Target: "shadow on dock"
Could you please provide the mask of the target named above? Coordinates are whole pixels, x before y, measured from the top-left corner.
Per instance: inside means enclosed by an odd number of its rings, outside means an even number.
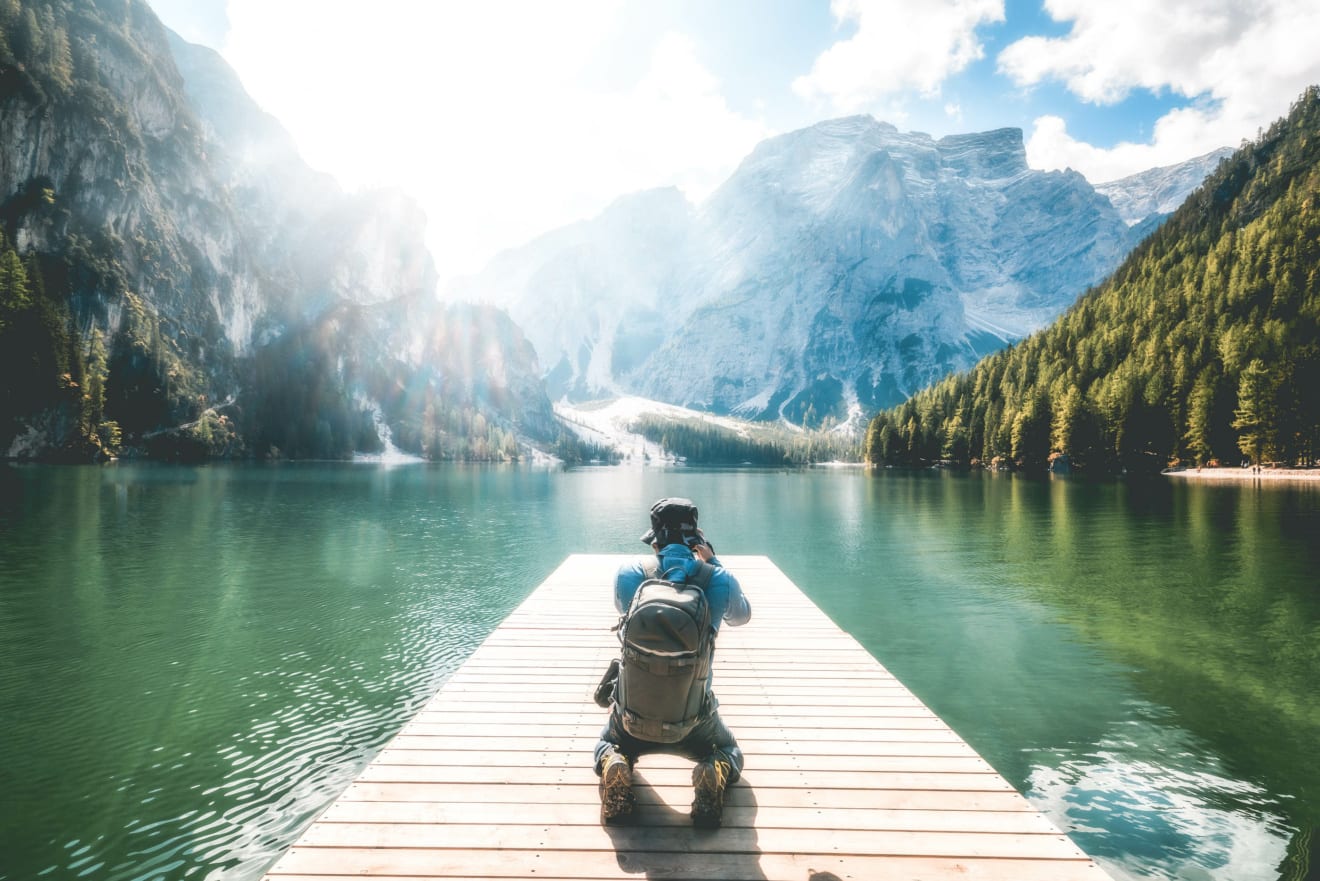
[[[675,808],[646,780],[643,769],[634,770],[634,793],[637,799],[637,811],[633,823],[627,826],[604,826],[612,841],[620,870],[630,875],[652,879],[672,879],[717,877],[744,881],[767,881],[768,877],[761,868],[756,826],[757,803],[754,790],[744,778],[727,789],[723,827],[716,830],[693,829],[688,811]],[[812,876],[808,881],[837,881],[833,875]]]

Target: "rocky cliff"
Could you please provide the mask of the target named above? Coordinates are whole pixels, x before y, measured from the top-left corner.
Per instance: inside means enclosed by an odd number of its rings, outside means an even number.
[[[1109,199],[1121,216],[1129,225],[1136,226],[1153,218],[1164,219],[1178,208],[1192,191],[1198,186],[1224,161],[1231,157],[1234,151],[1228,148],[1222,148],[1175,165],[1153,168],[1133,175],[1096,185],[1096,190]]]
[[[436,271],[422,238],[426,220],[416,205],[398,193],[348,194],[303,163],[286,132],[252,102],[222,59],[167,32],[142,0],[95,0],[80,3],[26,1],[0,7],[0,214],[9,244],[30,263],[55,311],[66,313],[72,336],[44,407],[0,407],[0,453],[43,455],[80,446],[102,421],[115,424],[127,449],[168,448],[170,438],[203,455],[220,428],[226,452],[340,456],[376,445],[381,421],[427,454],[468,455],[474,448],[457,437],[478,413],[488,431],[478,446],[510,448],[511,437],[551,438],[556,427],[531,351],[507,318],[492,312],[442,307],[435,302]],[[496,358],[473,359],[448,347],[485,331]],[[104,389],[104,406],[88,400],[89,388]],[[108,348],[102,365],[96,345]]]
[[[933,139],[862,116],[829,121],[762,142],[708,201],[691,207],[675,192],[648,193],[622,200],[599,217],[544,237],[493,262],[482,274],[455,285],[450,295],[499,303],[526,329],[550,375],[552,393],[580,397],[626,392],[718,412],[810,423],[847,418],[901,401],[916,390],[1045,324],[1114,268],[1135,242],[1130,228],[1111,202],[1076,172],[1043,172],[1028,168],[1021,132],[1011,129]]]

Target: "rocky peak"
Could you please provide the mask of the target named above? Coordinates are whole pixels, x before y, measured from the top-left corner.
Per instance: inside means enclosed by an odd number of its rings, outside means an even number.
[[[1179,207],[1189,192],[1196,188],[1219,164],[1233,154],[1233,150],[1224,147],[1175,165],[1158,167],[1119,179],[1094,185],[1096,190],[1107,197],[1130,227],[1141,224],[1153,216],[1167,216]]]
[[[149,438],[187,434],[182,425],[208,425],[206,402],[226,401],[257,454],[274,447],[299,455],[341,456],[373,440],[373,418],[413,427],[409,437],[422,446],[471,423],[470,412],[483,411],[489,423],[512,431],[523,414],[535,414],[535,431],[544,431],[550,408],[527,348],[506,322],[476,312],[452,313],[435,304],[435,266],[422,238],[426,220],[415,202],[398,192],[346,194],[329,178],[306,167],[285,130],[256,106],[218,55],[168,34],[143,0],[42,4],[44,27],[71,47],[71,60],[0,56],[0,211],[11,243],[53,272],[68,325],[84,336],[82,355],[104,340],[103,384],[114,392],[101,412],[83,414],[82,424],[119,423],[126,443],[144,449]],[[497,371],[484,360],[461,386],[445,386],[455,357],[448,340],[469,340],[476,321],[496,331],[487,350],[503,358]],[[0,450],[9,434],[35,424],[75,424],[46,412],[0,413]],[[43,441],[24,446],[35,454],[69,442],[48,431]],[[0,27],[34,0],[0,5]],[[77,362],[66,349],[53,354],[51,364]],[[63,388],[78,385],[66,374]]]
[[[983,133],[952,135],[941,138],[936,144],[942,163],[955,173],[969,179],[995,179],[1010,178],[1029,171],[1021,128],[1004,128]]]
[[[765,419],[842,418],[903,400],[910,393],[1043,325],[1114,268],[1131,245],[1129,230],[1109,201],[1076,172],[1044,172],[1028,168],[1022,132],[1014,128],[936,138],[920,132],[905,132],[865,115],[824,122],[763,141],[690,217],[674,211],[665,221],[636,223],[646,213],[628,214],[626,224],[610,213],[506,253],[463,288],[463,296],[502,302],[528,331],[559,392],[579,397],[627,392],[671,403]],[[671,239],[683,247],[653,247]]]

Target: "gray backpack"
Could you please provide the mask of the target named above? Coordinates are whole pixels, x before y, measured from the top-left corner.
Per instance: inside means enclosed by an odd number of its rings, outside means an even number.
[[[620,668],[614,695],[624,730],[635,738],[658,743],[676,743],[688,735],[706,712],[707,682],[713,658],[715,634],[706,592],[716,568],[703,562],[688,583],[666,580],[672,570],[660,573],[658,561],[652,561],[645,570],[647,578],[638,589],[617,630],[622,647]]]

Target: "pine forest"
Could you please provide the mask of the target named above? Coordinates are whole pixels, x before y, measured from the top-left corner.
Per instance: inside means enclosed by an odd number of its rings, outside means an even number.
[[[1311,464],[1320,454],[1320,92],[1313,86],[1293,105],[1290,113],[1226,160],[1163,226],[1137,248],[1107,281],[1087,293],[1053,325],[873,418],[865,442],[868,461],[877,465],[1006,467],[1027,470],[1074,468],[1099,473],[1154,471],[1176,464]]]

